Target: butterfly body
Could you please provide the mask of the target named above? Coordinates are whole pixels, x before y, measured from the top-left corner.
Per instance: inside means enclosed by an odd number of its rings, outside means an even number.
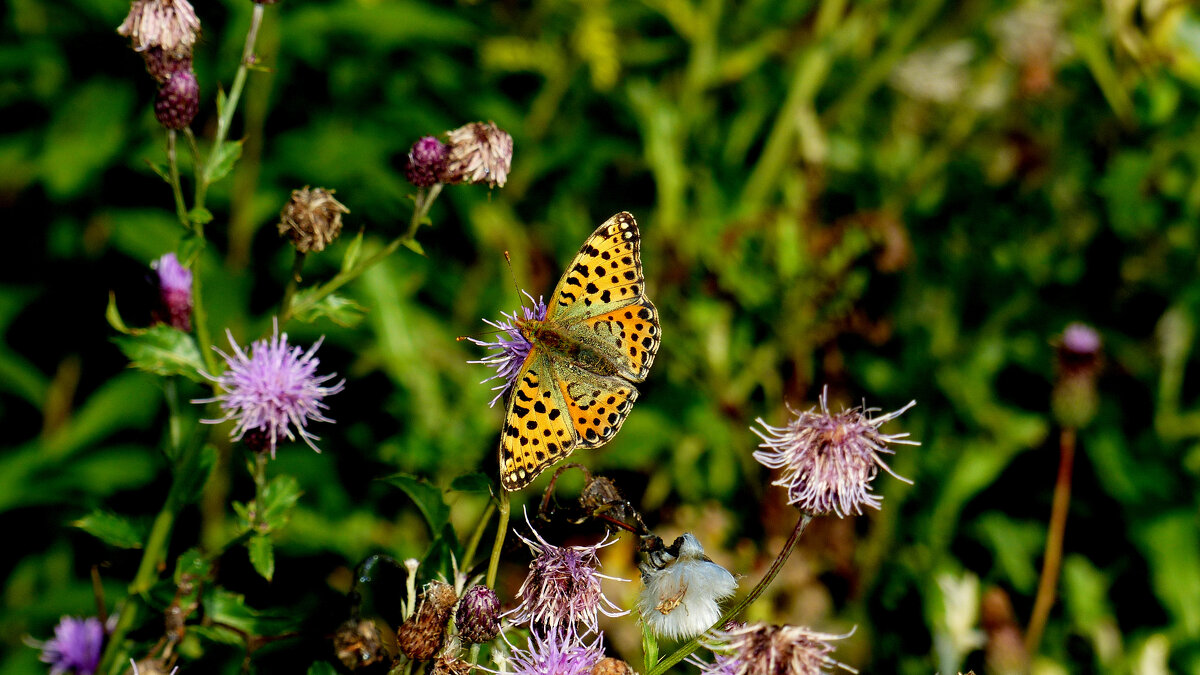
[[[517,328],[531,347],[514,382],[500,445],[501,482],[507,490],[517,490],[528,484],[544,469],[569,455],[577,447],[598,447],[614,437],[639,394],[634,384],[644,381],[659,346],[660,333],[656,308],[644,294],[644,280],[640,259],[640,237],[634,217],[622,211],[606,221],[587,239],[559,282],[543,319],[517,319]]]

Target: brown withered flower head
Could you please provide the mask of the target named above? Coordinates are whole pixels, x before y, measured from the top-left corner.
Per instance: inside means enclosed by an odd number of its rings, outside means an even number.
[[[442,183],[477,183],[486,182],[493,187],[505,185],[511,166],[513,151],[513,138],[493,123],[473,122],[448,133],[446,164]]]
[[[117,30],[119,34],[130,38],[133,50],[140,53],[156,48],[177,59],[191,56],[193,46],[200,31],[200,22],[191,4],[186,0],[134,0],[126,18]]]
[[[401,651],[410,658],[416,660],[429,660],[440,650],[445,641],[447,624],[454,606],[457,601],[457,595],[451,585],[438,581],[433,581],[426,585],[417,602],[416,608],[396,632],[397,643]]]
[[[834,648],[830,641],[845,638],[849,635],[835,635],[816,632],[800,626],[754,623],[730,630],[713,632],[706,641],[714,652],[715,662],[708,663],[692,660],[694,664],[700,665],[702,675],[817,675],[838,668],[854,674],[858,671],[831,658]]]
[[[375,622],[370,620],[350,619],[339,626],[334,636],[334,646],[337,657],[346,668],[353,671],[383,661],[388,655],[383,645],[383,641]]]
[[[282,210],[278,230],[280,235],[289,235],[298,252],[307,253],[314,251],[321,251],[338,236],[342,228],[341,215],[351,211],[333,197],[334,191],[318,187],[311,189],[307,186],[300,190],[294,190],[288,203]]]

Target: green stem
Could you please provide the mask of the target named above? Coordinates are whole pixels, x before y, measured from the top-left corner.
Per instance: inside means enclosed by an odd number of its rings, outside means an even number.
[[[801,535],[812,518],[809,514],[802,514],[788,540],[765,575],[749,594],[736,605],[724,613],[709,630],[721,628],[729,621],[738,615],[761,595],[778,574],[796,546]],[[700,640],[706,632],[690,640],[657,664],[647,675],[661,675],[696,649],[700,644]]]
[[[408,230],[404,236],[404,240],[412,240],[421,224],[426,221],[430,208],[439,195],[443,187],[443,183],[436,183],[426,192],[423,188],[419,189],[416,197],[413,215],[410,221],[410,225]]]
[[[496,535],[488,568],[485,584],[490,588],[494,589],[500,557],[507,532],[510,510],[510,502],[507,490],[501,487],[498,506],[499,510],[499,518]]]
[[[197,248],[192,268],[193,274],[192,292],[193,306],[193,323],[195,328],[197,341],[206,370],[210,375],[218,376],[217,363],[208,327],[206,308],[203,298],[202,282],[199,267],[199,262],[204,249],[203,224],[196,223],[195,228],[200,244]]]
[[[192,228],[183,196],[180,175],[178,168],[176,146],[177,134],[176,130],[172,129],[167,132],[167,151],[170,181],[174,199],[177,216],[181,224],[188,230]]]
[[[182,421],[179,407],[177,382],[173,376],[164,377],[165,396],[169,412],[168,421],[168,427],[172,460],[182,454]]]
[[[462,569],[469,570],[473,567],[473,560],[487,525],[492,515],[496,508],[495,502],[489,500],[484,511],[480,516],[480,520],[470,538],[464,552]]]
[[[289,309],[301,279],[301,272],[306,258],[306,254],[298,249],[295,249],[295,255],[292,268],[285,289],[280,308],[280,315],[285,317],[289,315]]]

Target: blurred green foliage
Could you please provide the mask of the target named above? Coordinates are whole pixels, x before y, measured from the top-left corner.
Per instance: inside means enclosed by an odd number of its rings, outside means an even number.
[[[212,334],[247,341],[268,330],[292,261],[273,224],[292,188],[323,185],[351,209],[343,238],[305,267],[306,285],[332,277],[361,229],[363,257],[404,231],[411,211],[403,160],[412,141],[475,120],[493,120],[515,137],[513,171],[504,189],[449,186],[418,236],[424,256],[403,248],[343,290],[364,319],[285,326],[302,345],[326,335],[321,367],[347,377],[346,391],[328,400],[336,425],[321,428],[323,454],[286,446],[269,471],[296,478],[297,505],[281,534],[254,555],[230,553],[204,611],[221,625],[199,626],[183,649],[184,672],[237,673],[245,652],[236,632],[328,634],[348,613],[349,570],[371,553],[419,557],[434,540],[459,553],[485,503],[477,490],[447,491],[448,514],[419,497],[473,470],[493,474],[499,419],[474,348],[455,339],[517,304],[501,254],[508,250],[521,287],[547,294],[585,235],[610,214],[628,209],[641,221],[647,287],[661,314],[665,342],[624,431],[608,446],[577,458],[613,478],[662,534],[702,530],[713,557],[755,580],[789,531],[781,494],[751,457],[753,419],[782,423],[786,404],[807,409],[826,385],[835,406],[861,402],[891,410],[915,398],[919,406],[884,430],[909,432],[924,445],[899,452],[891,466],[914,485],[882,477],[883,510],[846,522],[819,522],[755,616],[837,632],[858,625],[836,656],[868,672],[1000,671],[994,597],[1006,598],[1022,631],[1034,603],[1058,458],[1059,431],[1050,413],[1055,338],[1071,320],[1096,325],[1106,342],[1098,418],[1079,433],[1062,578],[1035,669],[1044,672],[1200,672],[1200,525],[1197,521],[1200,421],[1193,348],[1200,301],[1200,13],[1186,3],[1129,0],[1095,3],[672,0],[450,4],[401,0],[286,1],[268,8],[252,75],[231,136],[245,141],[237,168],[210,191],[210,244],[200,262]],[[128,369],[121,341],[104,320],[110,290],[128,325],[149,323],[148,262],[181,245],[169,191],[150,164],[165,164],[164,134],[152,117],[153,83],[114,30],[129,7],[124,0],[16,0],[7,4],[0,53],[0,198],[9,224],[0,302],[0,404],[9,438],[0,460],[0,522],[19,542],[4,560],[0,673],[40,672],[21,636],[47,637],[60,614],[94,614],[93,569],[110,604],[122,595],[139,562],[136,546],[169,493],[167,401],[206,396],[198,383],[166,380]],[[165,570],[189,547],[223,542],[238,518],[227,502],[250,499],[254,488],[219,427],[214,469],[198,505],[180,514]],[[208,139],[216,123],[215,93],[230,83],[251,13],[248,0],[197,4],[205,33],[194,58],[204,102],[193,128]],[[260,644],[251,661],[260,672],[296,672],[333,654],[321,639]],[[630,621],[610,629],[610,644],[635,664],[640,636]],[[522,574],[519,555],[502,568],[501,596],[511,598]],[[378,613],[394,612],[399,596],[378,596]],[[150,644],[160,633],[151,625],[131,636]],[[518,499],[535,503],[546,477]],[[194,426],[199,406],[179,411]]]

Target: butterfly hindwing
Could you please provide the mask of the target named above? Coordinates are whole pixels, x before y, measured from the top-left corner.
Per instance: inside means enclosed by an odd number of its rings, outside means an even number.
[[[564,273],[552,296],[546,319],[566,323],[601,314],[644,300],[644,280],[640,258],[640,235],[635,218],[627,212],[620,212],[604,222],[588,238]]]
[[[514,384],[502,433],[499,453],[502,484],[509,491],[517,490],[528,484],[545,468],[569,455],[578,443],[576,432],[567,415],[568,407],[561,390],[555,384],[558,380],[553,362],[543,350],[535,348],[530,352]]]
[[[657,310],[648,299],[642,298],[640,302],[603,314],[591,317],[581,322],[583,327],[595,337],[587,339],[594,344],[605,346],[603,350],[611,361],[618,365],[618,374],[634,382],[644,382],[660,345],[660,329]],[[575,332],[584,330],[577,328]]]
[[[559,372],[561,389],[566,401],[566,411],[582,447],[597,447],[609,441],[619,430],[637,398],[638,392],[632,384],[621,377],[596,375],[580,368],[570,367]]]

